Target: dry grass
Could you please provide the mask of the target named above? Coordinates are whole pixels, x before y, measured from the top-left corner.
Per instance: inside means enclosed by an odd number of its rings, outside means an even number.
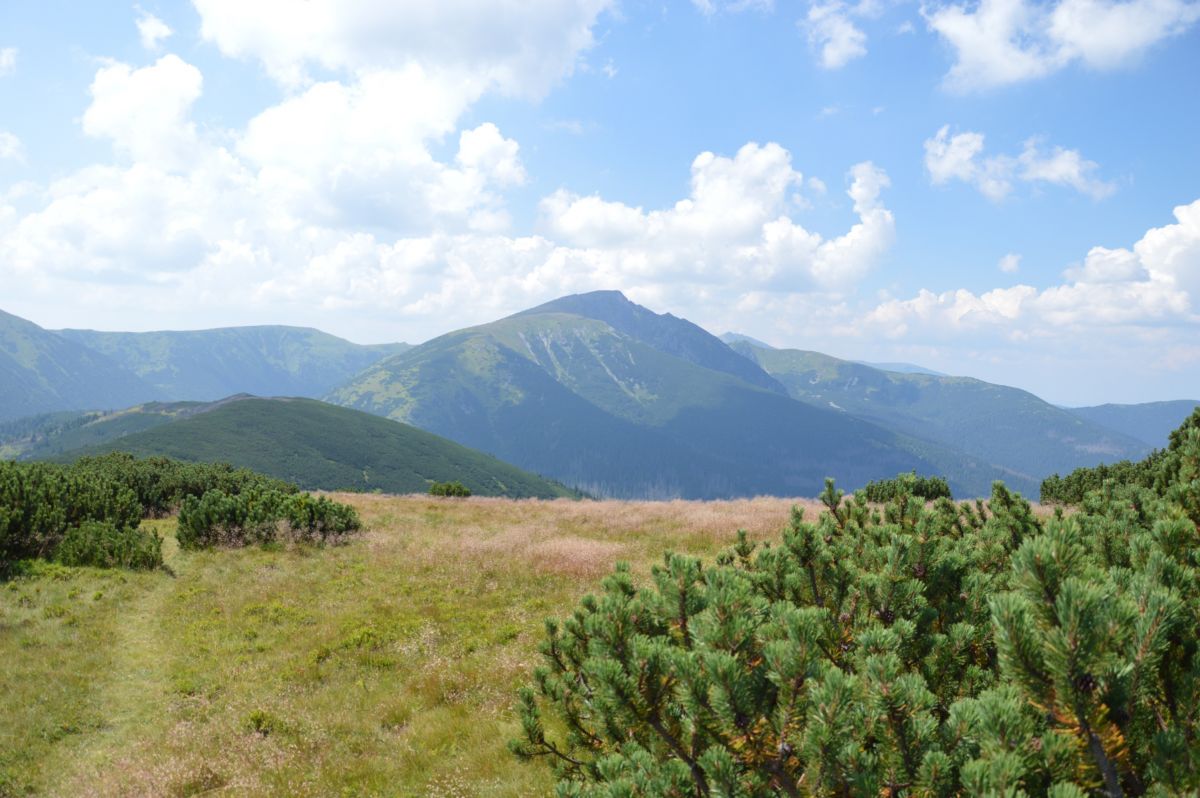
[[[121,575],[82,569],[56,569],[53,575],[13,582],[0,595],[0,793],[97,796],[274,795],[529,796],[549,793],[548,773],[510,757],[504,743],[517,733],[513,696],[534,665],[544,617],[564,614],[621,559],[643,577],[668,549],[712,558],[744,528],[754,539],[778,535],[796,501],[765,498],[723,502],[588,502],[337,495],[358,508],[369,529],[348,544],[324,550],[299,548],[180,553],[167,546],[174,574]]]

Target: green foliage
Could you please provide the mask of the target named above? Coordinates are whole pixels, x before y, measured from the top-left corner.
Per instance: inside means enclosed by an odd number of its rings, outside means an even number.
[[[1041,483],[1041,502],[1048,503],[1078,505],[1089,492],[1099,490],[1110,484],[1121,486],[1135,486],[1154,490],[1161,495],[1180,481],[1179,472],[1183,461],[1181,453],[1188,438],[1200,429],[1200,408],[1196,408],[1179,428],[1170,433],[1168,448],[1155,451],[1141,461],[1133,462],[1126,460],[1109,465],[1101,464],[1095,467],[1077,469],[1065,477],[1055,474]]]
[[[110,522],[86,521],[78,526],[69,528],[54,552],[54,559],[63,565],[76,566],[92,566],[108,568],[124,568],[132,570],[151,570],[163,566],[162,538],[154,532],[128,527],[119,527]]]
[[[936,476],[928,477],[920,476],[915,471],[899,475],[893,479],[869,482],[861,491],[869,503],[886,503],[910,496],[930,501],[942,498],[953,498],[948,483],[944,478]]]
[[[322,497],[314,497],[306,493],[288,494],[273,490],[251,490],[234,495],[218,490],[210,490],[200,497],[190,496],[185,498],[179,513],[177,538],[182,549],[197,549],[218,546],[239,546],[275,542],[283,535],[292,540],[322,543],[338,539],[361,527],[361,521],[353,508]]]
[[[136,494],[112,474],[99,471],[90,472],[44,464],[22,464],[0,461],[0,571],[17,559],[50,557],[71,528],[90,522],[108,522],[118,529],[132,529],[138,526],[143,513]]]
[[[431,485],[429,489],[429,494],[433,496],[446,497],[468,497],[472,495],[470,490],[459,481],[451,482],[436,482]]]
[[[755,545],[744,536],[712,565],[669,553],[648,586],[637,586],[627,568],[618,569],[564,621],[548,621],[533,684],[519,694],[523,736],[510,745],[517,755],[551,762],[561,796],[992,796],[1121,796],[1194,794],[1200,787],[1200,431],[1200,412],[1177,433],[1155,489],[1112,484],[1086,495],[1078,513],[1039,522],[1028,503],[996,483],[990,502],[956,505],[944,497],[930,506],[906,493],[876,512],[859,493],[849,501],[829,483],[821,498],[827,509],[812,523],[797,511],[779,543]]]
[[[420,429],[369,414],[308,399],[265,399],[245,397],[219,402],[174,421],[105,442],[100,446],[76,451],[74,455],[119,450],[150,459],[166,457],[187,462],[225,462],[313,490],[349,490],[400,493],[425,492],[430,481],[458,479],[478,495],[551,498],[578,494],[543,478]],[[207,486],[229,492],[228,483]],[[132,412],[105,424],[123,422]],[[231,482],[244,482],[245,471]]]

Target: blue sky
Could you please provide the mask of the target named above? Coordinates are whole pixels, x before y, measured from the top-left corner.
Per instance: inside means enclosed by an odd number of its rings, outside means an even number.
[[[420,340],[576,291],[615,287],[656,310],[685,316],[716,332],[735,329],[770,342],[860,359],[915,361],[936,369],[1025,387],[1053,401],[1072,404],[1200,397],[1200,5],[1180,0],[992,0],[976,4],[891,2],[621,2],[582,0],[474,3],[195,0],[190,3],[8,3],[0,8],[0,308],[53,328],[150,329],[269,323],[312,325],[357,341]]]

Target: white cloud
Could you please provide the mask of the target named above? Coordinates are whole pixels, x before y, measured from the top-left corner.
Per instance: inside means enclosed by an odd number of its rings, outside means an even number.
[[[301,4],[288,0],[192,0],[201,17],[201,35],[228,56],[258,60],[274,78],[290,86],[309,84],[311,67],[348,74],[407,68],[418,63],[447,90],[455,86],[462,102],[470,102],[489,89],[524,97],[541,97],[565,75],[572,73],[580,54],[593,44],[592,25],[612,0],[526,0],[516,3],[479,3],[472,0],[400,0],[384,3],[367,0],[307,0]]]
[[[139,8],[139,13],[136,23],[140,41],[144,48],[151,51],[156,51],[160,49],[162,42],[173,34],[172,29],[163,21],[154,15]]]
[[[12,74],[15,72],[18,54],[18,49],[10,46],[5,48],[0,48],[0,77],[4,77]]]
[[[962,289],[937,293],[923,290],[910,300],[891,299],[879,305],[862,319],[863,331],[927,341],[969,337],[1054,340],[1061,344],[1091,336],[1097,340],[1107,339],[1119,327],[1180,327],[1183,337],[1194,336],[1194,326],[1200,319],[1200,200],[1174,209],[1175,223],[1151,229],[1129,249],[1092,248],[1082,265],[1066,270],[1065,282],[1042,289],[1027,285],[999,288],[979,294]]]
[[[203,80],[199,70],[174,55],[166,55],[150,66],[139,69],[120,63],[112,63],[97,72],[90,89],[92,100],[82,119],[84,133],[94,137],[111,139],[117,151],[135,162],[170,169],[184,168],[194,155],[197,145],[195,128],[189,117],[191,106],[201,95]]]
[[[1095,69],[1112,69],[1131,62],[1158,42],[1188,30],[1200,17],[1200,4],[1187,0],[1061,0],[1044,4],[1029,0],[981,0],[975,7],[951,4],[924,11],[928,25],[953,47],[957,59],[945,78],[946,87],[959,91],[984,89],[1043,77],[1076,62]]]
[[[1008,253],[999,260],[997,266],[1000,271],[1007,274],[1013,274],[1019,271],[1022,257],[1020,254],[1012,253]]]
[[[7,160],[12,160],[19,161],[23,160],[24,152],[22,144],[19,138],[10,132],[4,130],[0,130],[0,161]]]
[[[866,34],[851,21],[846,4],[836,1],[814,4],[810,8],[804,24],[808,32],[809,43],[819,52],[819,64],[826,69],[838,69],[855,59],[867,55]]]
[[[890,184],[884,172],[868,162],[853,167],[848,191],[859,219],[845,234],[829,239],[805,229],[785,214],[790,191],[803,185],[803,176],[792,168],[790,153],[775,144],[759,145],[751,143],[743,146],[732,159],[704,152],[693,161],[690,195],[666,209],[649,211],[593,196],[579,196],[560,190],[542,202],[543,227],[551,239],[576,249],[614,276],[623,273],[626,281],[668,284],[680,281],[745,290],[770,286],[782,291],[846,288],[871,270],[891,244],[894,234],[894,217],[880,202],[880,193]]]
[[[1116,186],[1092,176],[1098,171],[1098,164],[1085,159],[1078,151],[1055,147],[1048,152],[1043,152],[1037,139],[1028,139],[1018,157],[1003,155],[983,157],[984,137],[981,133],[968,131],[951,135],[949,126],[944,126],[924,144],[926,168],[933,183],[939,185],[958,180],[974,185],[980,192],[994,201],[1002,200],[1012,192],[1015,181],[1050,184],[1070,187],[1094,199],[1101,199],[1112,194]]]

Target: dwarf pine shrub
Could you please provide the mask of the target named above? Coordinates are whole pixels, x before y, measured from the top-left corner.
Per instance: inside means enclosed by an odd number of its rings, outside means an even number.
[[[848,500],[829,483],[822,498],[826,510],[810,521],[798,509],[779,540],[757,546],[743,536],[713,564],[669,553],[643,585],[621,566],[567,618],[548,621],[533,682],[519,693],[522,735],[510,745],[518,756],[548,762],[558,778],[557,795],[592,798],[624,796],[1015,796],[1060,798],[1195,795],[1200,781],[1200,429],[1179,432],[1153,486],[1108,484],[1086,495],[1077,513],[1041,522],[1025,501],[996,483],[989,503],[924,502],[908,493],[875,510],[861,493]]]

